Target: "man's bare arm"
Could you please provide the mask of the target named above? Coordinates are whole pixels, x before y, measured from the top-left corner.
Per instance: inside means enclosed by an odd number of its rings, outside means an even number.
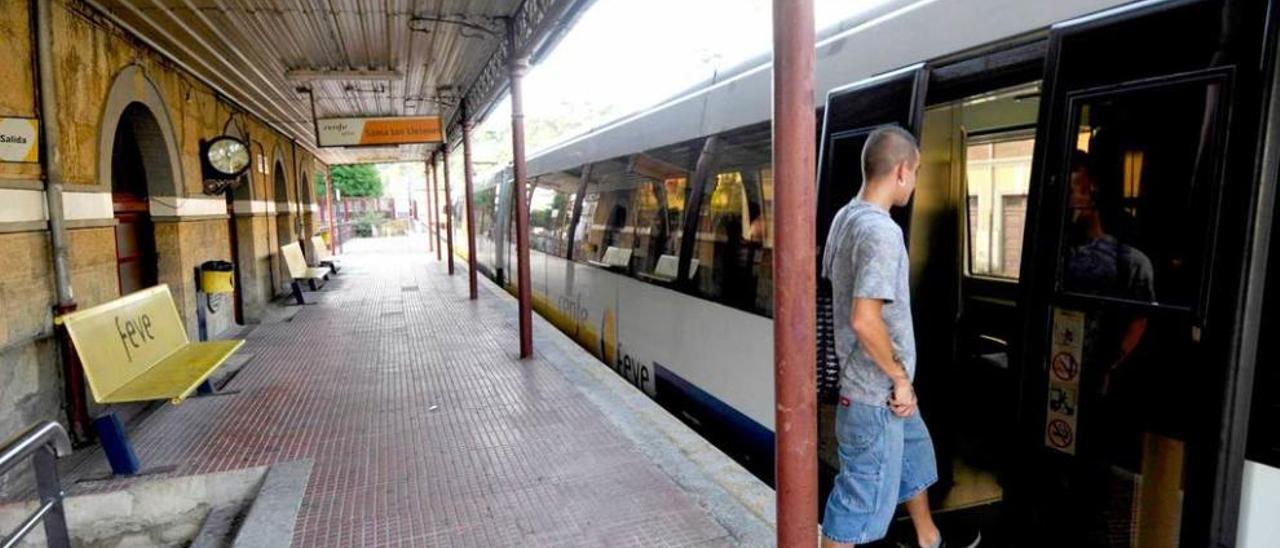
[[[909,376],[903,365],[896,361],[891,339],[882,315],[883,301],[878,299],[855,298],[851,313],[851,327],[861,348],[894,383],[894,402],[895,412],[902,416],[909,415],[914,409],[915,401]]]

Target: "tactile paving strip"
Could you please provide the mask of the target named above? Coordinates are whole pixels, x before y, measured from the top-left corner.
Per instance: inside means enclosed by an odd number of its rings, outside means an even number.
[[[727,531],[598,413],[540,354],[525,362],[517,359],[517,331],[500,309],[468,302],[465,269],[449,278],[444,267],[407,239],[353,241],[339,275],[289,322],[262,325],[253,331],[245,348],[256,356],[226,387],[240,394],[194,399],[178,407],[166,406],[147,418],[132,436],[145,467],[177,466],[176,474],[196,474],[308,458],[316,462],[295,530],[294,546],[713,546],[733,544]],[[113,489],[122,482],[82,483],[76,491]],[[101,466],[101,460],[91,459],[86,466]],[[93,476],[82,469],[71,476]]]

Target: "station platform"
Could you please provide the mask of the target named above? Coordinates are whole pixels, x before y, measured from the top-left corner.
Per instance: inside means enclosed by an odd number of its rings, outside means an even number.
[[[425,248],[425,235],[411,237],[358,240],[347,243],[340,272],[320,291],[306,294],[314,304],[274,309],[276,320],[246,330],[246,364],[220,388],[224,395],[191,399],[179,406],[158,405],[133,422],[130,433],[144,468],[144,476],[111,480],[100,449],[82,453],[63,479],[71,495],[109,492],[156,479],[211,474],[296,461],[311,463],[292,530],[292,546],[711,546],[768,545],[774,542],[772,491],[536,315],[534,358],[519,360],[515,299],[482,277],[479,300],[467,300],[466,262],[458,261],[455,276]]]

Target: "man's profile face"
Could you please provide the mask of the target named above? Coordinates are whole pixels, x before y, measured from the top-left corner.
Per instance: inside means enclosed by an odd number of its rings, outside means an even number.
[[[901,207],[907,205],[910,201],[916,186],[920,162],[919,154],[917,153],[914,159],[905,161],[898,166],[898,174],[902,181],[895,201],[895,205]]]

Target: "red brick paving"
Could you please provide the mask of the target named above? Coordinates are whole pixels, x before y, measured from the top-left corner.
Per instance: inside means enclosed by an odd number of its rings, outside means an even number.
[[[303,307],[291,321],[259,326],[249,335],[245,350],[255,356],[223,390],[240,390],[240,394],[190,400],[180,407],[166,406],[145,419],[133,437],[144,467],[177,466],[176,474],[198,474],[312,457],[315,464],[295,530],[294,546],[692,546],[733,544],[728,532],[649,460],[539,354],[529,361],[517,360],[517,334],[505,308],[468,302],[464,269],[452,278],[444,274],[444,266],[402,240],[362,241],[315,305]],[[120,482],[81,484],[77,491],[110,489]],[[85,466],[101,468],[101,459],[90,459]],[[86,469],[71,475],[92,476]]]

